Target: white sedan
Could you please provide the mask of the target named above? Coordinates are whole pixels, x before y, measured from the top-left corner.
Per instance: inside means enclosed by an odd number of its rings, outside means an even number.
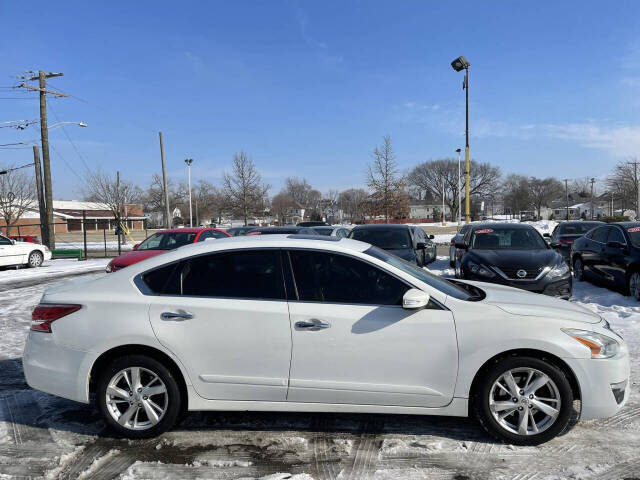
[[[50,260],[52,255],[50,250],[44,245],[27,242],[17,242],[0,234],[0,266],[26,265],[33,268],[41,266],[45,260]]]
[[[601,418],[616,414],[628,400],[629,348],[600,316],[568,302],[508,287],[460,280],[444,280],[366,243],[332,237],[270,235],[237,237],[186,246],[97,279],[74,281],[49,289],[35,309],[23,359],[26,378],[31,387],[86,404],[94,398],[108,425],[121,435],[137,438],[154,436],[171,428],[183,412],[195,410],[225,410],[361,412],[461,416],[474,415],[492,436],[514,444],[539,444],[561,433],[568,425],[575,399],[581,399],[581,419]]]

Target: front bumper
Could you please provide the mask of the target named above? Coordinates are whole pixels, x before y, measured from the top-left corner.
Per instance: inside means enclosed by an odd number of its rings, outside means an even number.
[[[527,280],[508,280],[496,274],[493,278],[484,277],[479,275],[475,275],[467,271],[465,277],[467,279],[504,285],[529,291],[536,293],[540,293],[551,296],[563,299],[569,299],[572,293],[572,276],[570,272],[560,277],[548,278],[546,275],[537,281]]]
[[[614,415],[622,409],[629,397],[630,387],[629,377],[630,373],[629,353],[625,347],[617,356],[609,359],[576,359],[568,358],[564,359],[576,376],[581,390],[581,420],[589,420],[609,417]],[[618,390],[621,386],[624,386],[624,393]]]
[[[52,256],[52,252],[48,249],[43,252],[43,257],[45,261],[50,260],[51,260]]]
[[[53,335],[49,333],[29,331],[23,357],[23,367],[26,380],[30,387],[57,396],[84,403],[88,403],[88,382],[90,367],[98,356],[93,353],[77,350],[59,345],[53,340]]]

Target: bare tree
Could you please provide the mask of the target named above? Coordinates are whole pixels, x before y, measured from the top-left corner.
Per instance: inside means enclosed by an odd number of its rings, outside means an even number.
[[[272,198],[271,203],[271,212],[275,216],[277,220],[280,225],[284,225],[286,222],[286,218],[292,214],[296,206],[296,201],[288,194],[283,190]]]
[[[505,208],[510,208],[512,213],[519,212],[528,208],[532,203],[530,195],[529,179],[523,175],[511,174],[507,176],[502,185],[503,197]]]
[[[125,215],[125,208],[126,204],[138,202],[143,198],[143,194],[140,188],[131,182],[121,179],[118,183],[116,175],[109,175],[99,170],[95,170],[87,175],[83,192],[86,200],[100,204],[106,209],[111,211],[115,219],[118,219]]]
[[[547,206],[551,205],[551,202],[562,194],[564,190],[563,184],[558,180],[552,177],[541,179],[531,176],[528,182],[529,196],[531,203],[537,211],[537,218],[540,219],[542,206]]]
[[[308,216],[318,212],[322,195],[319,191],[313,188],[304,178],[300,179],[296,177],[290,177],[285,179],[285,185],[283,189],[283,192],[290,196],[293,200],[308,212]]]
[[[270,186],[262,183],[262,179],[253,162],[244,151],[242,151],[234,155],[233,164],[231,173],[225,172],[223,178],[223,191],[225,195],[233,213],[242,217],[246,226],[248,222],[248,218],[259,213],[263,213],[266,200],[266,196]]]
[[[408,175],[407,181],[414,191],[418,193],[420,198],[432,198],[441,199],[444,191],[444,199],[454,218],[457,217],[459,206],[458,204],[458,192],[459,184],[462,191],[461,199],[464,200],[464,176],[462,171],[460,181],[458,175],[458,160],[451,158],[444,158],[421,163],[412,169]],[[470,165],[470,196],[489,197],[495,195],[499,188],[501,174],[500,169],[489,164],[471,160]]]
[[[633,208],[637,213],[638,209],[637,203],[638,195],[638,180],[634,166],[626,161],[623,161],[618,163],[611,174],[607,177],[606,184],[611,193],[620,204],[622,211],[628,208]]]
[[[226,198],[222,190],[201,179],[194,188],[194,196],[197,202],[198,210],[198,218],[201,224],[203,218],[214,220],[215,218],[215,223],[220,223],[223,216],[229,208]]]
[[[7,173],[0,175],[0,213],[6,225],[6,234],[9,235],[13,226],[17,224],[19,220],[28,209],[38,209],[36,197],[36,186],[33,176],[22,169],[12,170],[13,165],[6,166]]]
[[[372,165],[368,166],[367,177],[367,185],[373,191],[372,196],[373,203],[378,207],[373,209],[384,215],[386,222],[393,214],[395,209],[399,207],[401,203],[401,198],[404,193],[404,180],[400,174],[392,147],[391,138],[388,136],[384,136],[382,145],[374,148]]]
[[[365,189],[349,189],[340,193],[338,199],[338,203],[340,207],[346,214],[352,223],[355,221],[359,221],[364,219],[365,204],[369,196]]]

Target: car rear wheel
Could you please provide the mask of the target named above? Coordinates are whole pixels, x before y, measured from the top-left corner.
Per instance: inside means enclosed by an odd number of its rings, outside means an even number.
[[[640,272],[634,271],[629,275],[628,280],[628,291],[631,296],[640,301]]]
[[[584,272],[584,267],[582,259],[579,257],[574,260],[573,269],[574,278],[578,281],[582,281],[583,280]]]
[[[40,267],[43,263],[44,259],[43,254],[39,251],[34,251],[29,254],[28,259],[28,266],[31,268],[35,268]]]
[[[121,435],[131,438],[147,438],[156,436],[170,429],[175,423],[181,412],[181,397],[177,381],[171,372],[161,363],[153,358],[141,355],[130,355],[115,359],[103,372],[99,378],[97,392],[98,406],[107,424]]]
[[[543,360],[531,357],[507,357],[492,365],[483,375],[474,396],[474,408],[476,416],[487,432],[495,438],[516,445],[536,445],[547,441],[564,431],[569,422],[573,407],[573,396],[570,384],[562,370]]]

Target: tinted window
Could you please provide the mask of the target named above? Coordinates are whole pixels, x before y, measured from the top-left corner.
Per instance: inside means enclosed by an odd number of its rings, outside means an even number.
[[[636,224],[625,225],[624,228],[626,229],[629,236],[633,245],[637,247],[640,246],[640,223],[636,223]]]
[[[546,243],[535,229],[531,228],[507,228],[501,227],[499,228],[481,228],[473,231],[471,241],[471,248],[476,249],[546,249]]]
[[[602,227],[595,230],[594,231],[591,236],[592,240],[599,242],[605,243],[607,238],[608,232],[608,227]]]
[[[372,247],[364,252],[395,267],[445,294],[461,300],[468,300],[473,296],[466,290],[442,278],[432,274],[421,268],[394,255],[392,255],[376,247]]]
[[[622,243],[626,243],[626,241],[623,234],[619,228],[615,227],[610,227],[609,235],[608,236],[607,241],[610,242],[614,241],[617,242]]]
[[[163,233],[157,233],[146,239],[138,246],[137,250],[171,250],[187,244],[193,243],[197,233],[185,232],[167,232]]]
[[[280,255],[279,250],[260,250],[218,253],[190,258],[177,264],[161,268],[144,275],[144,281],[153,293],[173,295],[186,295],[204,297],[246,298],[259,299],[285,299],[284,290],[279,259]]]
[[[211,238],[210,232],[206,231],[205,230],[198,238],[198,242],[201,242],[207,239],[207,238]]]
[[[0,245],[10,245],[12,244],[11,240],[1,235],[0,236]]]
[[[331,234],[333,230],[332,228],[316,228],[314,229],[317,234],[325,236],[331,236]]]
[[[350,238],[368,243],[383,249],[391,250],[396,249],[406,249],[412,247],[412,243],[408,229],[402,229],[396,228],[387,230],[379,228],[365,228],[359,229],[355,228],[350,234]]]
[[[369,304],[374,305],[401,305],[403,295],[409,289],[403,282],[375,267],[363,261],[347,256],[318,252],[292,250],[290,254],[299,300],[335,303]]]
[[[557,227],[559,235],[583,235],[590,230],[600,224],[589,222],[581,222],[579,223],[565,224],[561,224]]]

